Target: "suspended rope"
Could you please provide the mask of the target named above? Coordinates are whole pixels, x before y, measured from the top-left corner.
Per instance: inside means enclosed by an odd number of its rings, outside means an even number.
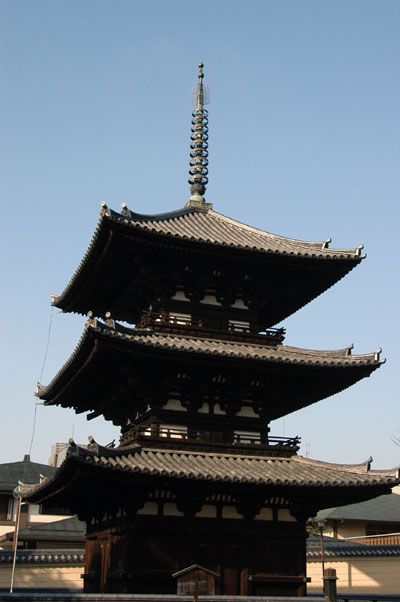
[[[13,492],[14,497],[16,500],[16,522],[13,541],[13,562],[12,567],[10,587],[9,592],[13,593],[16,565],[20,519],[22,502],[21,487],[24,483],[28,462],[30,458],[35,436],[37,419],[37,409],[41,402],[35,402],[31,437],[28,452],[28,457],[24,463],[24,469],[21,479]],[[52,309],[51,311],[49,324],[47,334],[46,346],[40,373],[39,383],[41,382],[46,364],[50,342],[52,328],[53,316],[63,312]]]

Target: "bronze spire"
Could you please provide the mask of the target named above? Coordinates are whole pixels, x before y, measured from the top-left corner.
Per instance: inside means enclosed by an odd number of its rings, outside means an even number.
[[[206,206],[204,196],[208,179],[208,112],[203,106],[208,103],[208,90],[203,84],[204,75],[203,70],[204,65],[201,62],[198,66],[198,80],[195,97],[195,109],[192,113],[192,120],[190,152],[189,185],[190,183],[191,195],[188,204],[193,205]]]

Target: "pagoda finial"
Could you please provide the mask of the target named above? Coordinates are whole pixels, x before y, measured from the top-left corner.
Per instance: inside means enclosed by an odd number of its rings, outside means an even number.
[[[191,195],[187,205],[206,206],[204,196],[208,179],[208,112],[203,106],[208,103],[208,89],[204,86],[203,81],[204,75],[203,70],[204,64],[199,62],[198,69],[198,81],[194,97],[195,103],[195,108],[192,114],[192,120],[190,154],[189,183],[191,187]]]

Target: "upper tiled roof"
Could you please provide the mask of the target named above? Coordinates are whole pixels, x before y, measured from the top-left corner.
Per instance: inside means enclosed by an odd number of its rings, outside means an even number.
[[[272,234],[244,224],[209,209],[194,207],[187,207],[177,211],[153,216],[134,213],[125,208],[120,214],[104,206],[96,229],[85,255],[62,293],[52,297],[52,304],[64,310],[85,314],[90,308],[99,317],[110,311],[120,320],[137,323],[143,310],[143,299],[136,289],[141,288],[144,277],[140,269],[144,255],[151,264],[150,269],[156,269],[149,258],[148,244],[159,253],[161,248],[166,251],[166,261],[178,264],[184,255],[195,260],[199,251],[214,254],[214,260],[221,256],[226,265],[237,261],[239,253],[246,270],[250,273],[253,292],[270,280],[274,280],[274,296],[267,303],[262,294],[258,301],[260,327],[273,326],[331,287],[362,261],[361,246],[349,249],[329,249],[329,242],[307,242]],[[288,283],[296,283],[292,291],[288,294]],[[154,292],[150,285],[150,297]],[[260,261],[254,262],[255,256]]]
[[[350,249],[329,249],[330,239],[320,242],[307,242],[270,233],[254,227],[249,226],[210,209],[202,209],[195,207],[187,207],[177,211],[155,215],[148,215],[135,213],[126,208],[120,214],[104,206],[101,212],[102,218],[106,218],[138,230],[145,230],[157,234],[217,245],[266,253],[272,253],[316,258],[359,259],[362,246]]]

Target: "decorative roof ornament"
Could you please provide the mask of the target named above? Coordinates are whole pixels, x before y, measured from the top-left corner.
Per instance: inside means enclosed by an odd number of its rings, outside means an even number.
[[[208,179],[208,112],[203,106],[209,103],[209,94],[208,89],[203,83],[204,74],[203,69],[204,65],[201,62],[198,66],[198,79],[197,86],[194,92],[195,109],[192,113],[192,120],[190,152],[189,183],[191,187],[191,195],[186,205],[199,207],[207,209],[213,206],[205,201],[204,196]]]

